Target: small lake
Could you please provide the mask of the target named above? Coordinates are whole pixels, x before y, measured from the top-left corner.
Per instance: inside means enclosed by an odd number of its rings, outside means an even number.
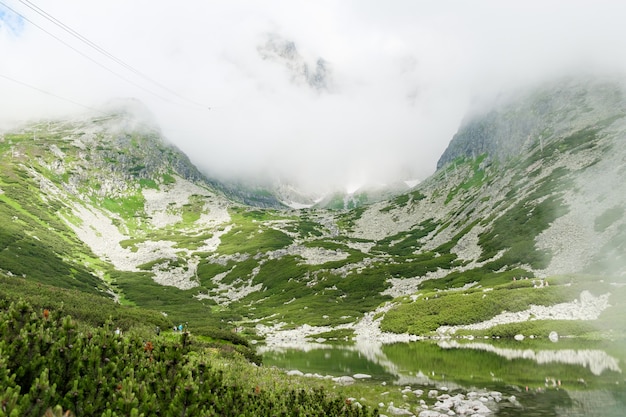
[[[447,389],[449,393],[476,391],[499,391],[505,399],[515,394],[517,405],[505,400],[498,402],[496,416],[528,416],[599,417],[626,416],[626,343],[589,342],[572,339],[561,339],[555,343],[544,340],[462,340],[448,340],[399,343],[387,345],[362,343],[351,345],[312,344],[299,348],[275,348],[263,352],[264,364],[291,370],[296,369],[304,373],[336,376],[366,374],[372,378],[358,383],[393,384],[415,390]]]

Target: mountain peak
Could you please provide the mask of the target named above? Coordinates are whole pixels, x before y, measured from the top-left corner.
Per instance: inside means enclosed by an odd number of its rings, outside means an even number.
[[[267,34],[267,40],[257,48],[259,54],[262,59],[280,64],[288,70],[291,80],[294,84],[307,85],[311,88],[317,91],[329,91],[332,77],[332,73],[329,63],[321,57],[317,58],[314,64],[307,62],[297,49],[295,42],[284,38],[277,34]]]

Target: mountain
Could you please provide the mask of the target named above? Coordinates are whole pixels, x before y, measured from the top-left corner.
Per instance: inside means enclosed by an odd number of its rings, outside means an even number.
[[[413,181],[395,181],[397,182],[386,184],[367,184],[362,186],[351,192],[345,191],[336,191],[325,195],[318,199],[313,207],[323,209],[344,210],[348,210],[378,202],[388,200],[407,192],[411,189],[410,185]]]
[[[225,185],[204,177],[181,152],[167,142],[137,102],[126,102],[78,119],[43,121],[5,132],[0,137],[0,244],[0,274],[85,291],[159,311],[199,332],[208,323],[240,328],[250,337],[268,337],[293,328],[305,329],[309,336],[337,331],[365,338],[375,325],[386,331],[422,335],[492,319],[503,311],[527,312],[531,305],[586,308],[568,318],[599,318],[602,328],[620,326],[626,279],[626,186],[623,180],[626,169],[626,89],[621,81],[569,79],[501,99],[466,118],[439,161],[437,172],[412,188],[352,206],[341,195],[342,211],[312,207],[296,210],[272,205],[281,199],[268,195],[265,207],[245,205],[246,188],[258,203],[257,185]],[[376,194],[368,190],[351,195],[355,200]],[[591,331],[582,325],[571,332]],[[333,206],[332,199],[317,206]]]
[[[300,54],[294,42],[284,38],[277,34],[273,33],[267,35],[266,41],[257,48],[260,57],[264,60],[278,64],[287,69],[291,82],[297,85],[305,85],[318,92],[328,91],[332,90],[332,71],[330,65],[327,61],[320,57],[315,60],[315,63],[307,62],[304,57]]]

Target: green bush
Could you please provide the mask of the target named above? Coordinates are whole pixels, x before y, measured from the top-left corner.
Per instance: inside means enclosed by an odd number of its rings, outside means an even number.
[[[514,289],[508,285],[503,285],[485,293],[482,289],[472,289],[462,292],[444,292],[424,293],[415,302],[400,304],[386,314],[381,324],[381,330],[399,333],[406,332],[419,335],[424,335],[434,331],[441,326],[465,325],[485,321],[505,311],[513,312],[525,310],[530,304],[539,305],[551,305],[575,299],[579,293],[579,289],[570,290],[552,286],[539,289],[524,287]]]
[[[146,340],[134,335],[117,335],[110,323],[81,332],[71,317],[52,312],[35,311],[28,303],[19,302],[0,312],[0,415],[42,417],[47,409],[67,410],[78,416],[178,416],[191,415],[214,416],[370,416],[378,413],[348,404],[341,398],[318,389],[275,391],[256,389],[250,390],[242,384],[226,382],[223,372],[211,367],[206,347],[185,331],[172,340],[162,337]]]

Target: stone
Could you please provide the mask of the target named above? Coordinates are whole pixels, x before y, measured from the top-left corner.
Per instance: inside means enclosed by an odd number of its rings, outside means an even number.
[[[391,404],[387,407],[387,412],[393,415],[408,415],[413,416],[413,413],[409,410],[402,408],[396,407]]]
[[[354,383],[355,379],[349,376],[342,376],[331,379],[335,382],[340,383],[338,384],[348,385]]]
[[[436,411],[432,410],[424,410],[420,412],[418,416],[421,417],[440,417],[442,414]]]

